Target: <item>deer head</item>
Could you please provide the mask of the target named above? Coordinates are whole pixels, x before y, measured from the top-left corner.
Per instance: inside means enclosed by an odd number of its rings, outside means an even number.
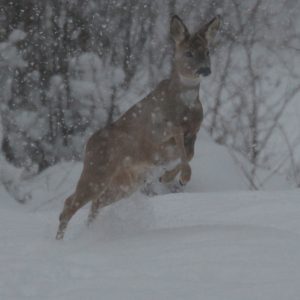
[[[175,43],[175,52],[174,67],[181,77],[185,79],[192,80],[198,79],[200,75],[204,76],[208,76],[211,72],[209,51],[209,47],[217,32],[220,26],[220,18],[218,15],[210,21],[194,34],[190,34],[187,28],[181,19],[176,15],[172,17],[170,29],[171,35]]]

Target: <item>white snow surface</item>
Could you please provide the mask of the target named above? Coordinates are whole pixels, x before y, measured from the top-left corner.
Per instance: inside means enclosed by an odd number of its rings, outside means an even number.
[[[23,188],[31,192],[33,199],[25,205],[16,204],[0,185],[0,300],[14,299],[27,300],[53,299],[58,300],[105,299],[143,300],[164,299],[244,300],[300,300],[300,190],[288,190],[288,184],[278,185],[279,179],[274,180],[268,191],[252,192],[247,190],[247,183],[238,167],[234,163],[225,148],[215,145],[203,135],[197,144],[195,159],[192,164],[193,179],[183,192],[148,197],[138,192],[132,196],[102,210],[98,218],[90,228],[86,227],[85,222],[88,212],[88,206],[81,209],[70,222],[64,241],[58,241],[54,239],[64,198],[71,192],[81,171],[82,164],[65,163],[49,169],[33,180],[28,180]]]

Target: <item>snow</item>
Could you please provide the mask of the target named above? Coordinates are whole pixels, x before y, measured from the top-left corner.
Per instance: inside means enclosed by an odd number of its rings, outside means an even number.
[[[12,43],[16,43],[20,41],[25,39],[26,37],[26,33],[21,30],[17,29],[14,29],[9,36],[9,41]]]
[[[54,239],[58,223],[58,215],[62,207],[64,198],[72,191],[82,168],[82,164],[64,163],[47,170],[36,178],[24,182],[22,188],[32,193],[32,200],[25,205],[21,205],[12,200],[0,185],[0,299],[54,299],[69,300],[86,299],[162,299],[251,300],[255,299],[268,300],[298,300],[300,296],[300,217],[300,190],[288,190],[288,183],[282,185],[280,191],[276,185],[267,191],[253,192],[247,190],[247,182],[225,148],[212,143],[207,136],[201,133],[193,163],[193,179],[183,192],[148,197],[138,192],[132,196],[102,210],[98,218],[89,229],[85,225],[89,207],[82,208],[70,223],[63,242]]]

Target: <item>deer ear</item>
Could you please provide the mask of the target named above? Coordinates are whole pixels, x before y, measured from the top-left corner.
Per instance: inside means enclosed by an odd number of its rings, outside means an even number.
[[[212,42],[216,35],[220,27],[221,21],[221,19],[219,15],[218,15],[214,18],[204,26],[203,31],[206,39],[209,45]]]
[[[172,18],[170,26],[170,32],[172,37],[177,44],[181,43],[182,42],[189,37],[189,33],[187,28],[181,19],[176,15],[175,14]]]

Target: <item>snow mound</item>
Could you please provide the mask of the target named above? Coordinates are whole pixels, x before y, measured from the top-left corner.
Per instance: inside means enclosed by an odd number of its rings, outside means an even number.
[[[142,195],[127,199],[102,210],[98,219],[92,227],[88,229],[84,226],[84,217],[88,210],[84,209],[72,220],[64,242],[59,242],[54,239],[57,223],[57,212],[52,210],[36,211],[24,211],[24,209],[0,209],[0,237],[1,241],[0,254],[1,263],[0,276],[0,299],[62,299],[66,300],[93,299],[209,299],[213,300],[228,299],[298,300],[300,293],[300,256],[299,252],[300,242],[299,235],[300,191],[291,192],[240,192],[175,194],[155,197],[149,199]]]
[[[195,158],[192,163],[193,178],[184,192],[148,197],[138,192],[131,196],[101,210],[98,218],[89,229],[85,225],[89,207],[82,208],[70,222],[64,241],[56,242],[55,237],[58,224],[58,215],[63,205],[64,198],[72,192],[82,169],[82,164],[64,163],[47,170],[36,178],[27,181],[22,188],[32,195],[32,200],[26,205],[7,205],[12,200],[0,186],[0,264],[0,299],[54,299],[58,300],[105,299],[134,299],[145,300],[160,299],[251,300],[255,299],[268,300],[300,300],[300,238],[300,190],[290,191],[247,192],[247,181],[224,147],[216,145],[203,134],[197,143]]]

